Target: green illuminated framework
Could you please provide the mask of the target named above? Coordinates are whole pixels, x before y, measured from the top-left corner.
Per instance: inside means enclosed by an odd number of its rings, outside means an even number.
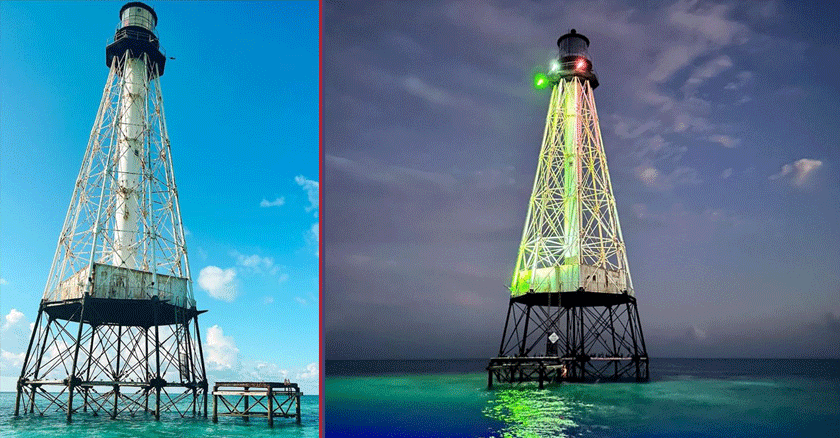
[[[632,284],[601,136],[591,81],[574,75],[556,79],[541,75],[540,79],[552,82],[553,87],[536,175],[515,268],[510,287],[512,298],[528,293],[570,292],[582,289],[589,292],[633,294]]]

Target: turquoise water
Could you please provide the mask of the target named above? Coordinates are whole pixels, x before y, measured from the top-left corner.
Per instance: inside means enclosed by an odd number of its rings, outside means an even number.
[[[651,362],[652,381],[644,384],[626,383],[562,384],[539,390],[535,386],[486,390],[486,373],[479,371],[487,361],[327,362],[325,388],[325,427],[327,436],[521,437],[677,437],[840,436],[840,361],[709,360],[662,359]]]
[[[72,423],[68,424],[63,415],[57,412],[42,416],[22,416],[14,419],[13,414],[15,393],[0,393],[0,436],[5,438],[16,437],[72,436],[102,438],[131,437],[146,436],[183,438],[213,436],[236,437],[292,437],[309,438],[318,437],[318,397],[304,395],[301,399],[301,425],[296,424],[294,419],[275,419],[274,429],[269,428],[265,419],[252,419],[246,422],[239,418],[228,418],[220,417],[218,423],[214,424],[209,416],[205,419],[162,414],[161,421],[155,421],[153,417],[144,415],[133,418],[128,417],[112,420],[108,415],[95,417],[82,413],[74,415]],[[209,407],[209,414],[212,415],[212,398]]]

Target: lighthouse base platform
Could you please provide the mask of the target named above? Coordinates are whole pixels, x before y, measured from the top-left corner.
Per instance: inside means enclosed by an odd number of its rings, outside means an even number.
[[[635,299],[631,294],[610,294],[578,290],[573,292],[532,293],[510,298],[503,336],[498,355],[491,359],[487,367],[489,388],[495,384],[516,384],[536,381],[541,389],[546,384],[564,382],[649,381],[649,362]]]

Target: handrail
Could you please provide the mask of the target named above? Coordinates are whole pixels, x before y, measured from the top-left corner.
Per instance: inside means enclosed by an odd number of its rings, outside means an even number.
[[[165,50],[159,44],[159,39],[155,33],[144,32],[130,29],[119,28],[116,32],[112,40],[114,41],[108,40],[108,44],[110,44],[126,38],[140,41],[157,42],[158,44],[158,49],[165,58],[166,54]]]

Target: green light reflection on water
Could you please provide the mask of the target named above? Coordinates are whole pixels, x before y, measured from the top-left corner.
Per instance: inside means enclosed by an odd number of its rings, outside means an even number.
[[[488,405],[483,412],[485,416],[503,422],[506,427],[500,431],[502,437],[511,438],[531,438],[551,436],[560,437],[566,437],[566,430],[580,426],[573,419],[576,415],[586,409],[593,407],[593,405],[575,401],[549,390],[538,390],[525,388],[495,390],[495,397],[488,401]]]

